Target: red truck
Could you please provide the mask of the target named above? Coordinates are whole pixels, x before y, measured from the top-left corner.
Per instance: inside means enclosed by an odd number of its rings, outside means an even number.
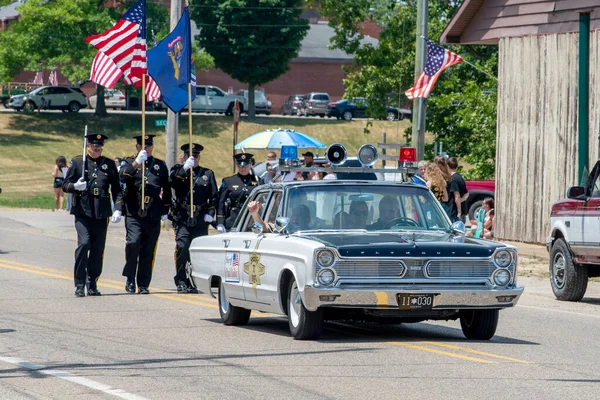
[[[469,196],[466,202],[468,211],[469,219],[474,219],[478,209],[482,207],[483,199],[490,197],[494,200],[495,188],[495,180],[471,180],[466,182],[466,187],[469,192]]]

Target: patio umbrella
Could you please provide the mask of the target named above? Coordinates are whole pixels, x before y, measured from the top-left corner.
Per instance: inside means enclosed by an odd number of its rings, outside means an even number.
[[[302,133],[289,129],[282,129],[280,128],[276,130],[267,130],[254,134],[235,145],[235,149],[279,149],[285,145],[296,146],[299,148],[326,148],[326,145],[311,137]]]

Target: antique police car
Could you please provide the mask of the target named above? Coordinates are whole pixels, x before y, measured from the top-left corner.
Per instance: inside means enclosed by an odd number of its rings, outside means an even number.
[[[495,335],[500,310],[515,305],[523,291],[517,284],[517,249],[498,242],[466,238],[462,222],[452,223],[427,187],[406,183],[385,181],[313,180],[275,183],[259,186],[247,200],[259,202],[262,221],[256,222],[245,206],[231,232],[197,238],[192,242],[190,275],[193,282],[201,292],[211,295],[216,291],[221,318],[226,325],[242,325],[248,322],[251,310],[288,315],[291,334],[297,339],[313,339],[319,336],[326,320],[380,321],[388,323],[417,322],[428,320],[460,320],[463,333],[469,339],[487,340]]]

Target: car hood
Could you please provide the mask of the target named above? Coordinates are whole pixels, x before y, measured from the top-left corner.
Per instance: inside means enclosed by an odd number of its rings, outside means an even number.
[[[419,257],[428,258],[461,257],[490,257],[496,248],[505,246],[500,243],[468,238],[463,243],[453,242],[453,235],[442,233],[438,235],[423,235],[416,234],[413,241],[413,233],[363,232],[355,232],[331,233],[305,233],[300,235],[320,242],[329,247],[336,248],[341,257]]]
[[[11,99],[18,100],[23,98],[27,95],[23,94],[18,94],[20,95],[14,95],[9,98]]]

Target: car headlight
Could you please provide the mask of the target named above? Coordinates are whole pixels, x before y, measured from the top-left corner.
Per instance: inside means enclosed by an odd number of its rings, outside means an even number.
[[[335,256],[331,250],[322,250],[318,252],[317,257],[317,262],[320,266],[325,267],[329,267],[333,265],[335,260]]]
[[[335,278],[335,272],[333,269],[329,268],[325,268],[325,269],[320,270],[317,275],[317,280],[321,285],[326,286],[330,285],[334,282]]]
[[[507,286],[511,279],[511,272],[506,269],[499,269],[494,273],[493,278],[494,283],[499,286]]]
[[[267,104],[268,107],[272,107],[272,102],[270,101],[268,101]]]
[[[502,268],[508,267],[511,264],[512,260],[512,253],[507,250],[498,250],[494,255],[494,261],[496,265]]]

